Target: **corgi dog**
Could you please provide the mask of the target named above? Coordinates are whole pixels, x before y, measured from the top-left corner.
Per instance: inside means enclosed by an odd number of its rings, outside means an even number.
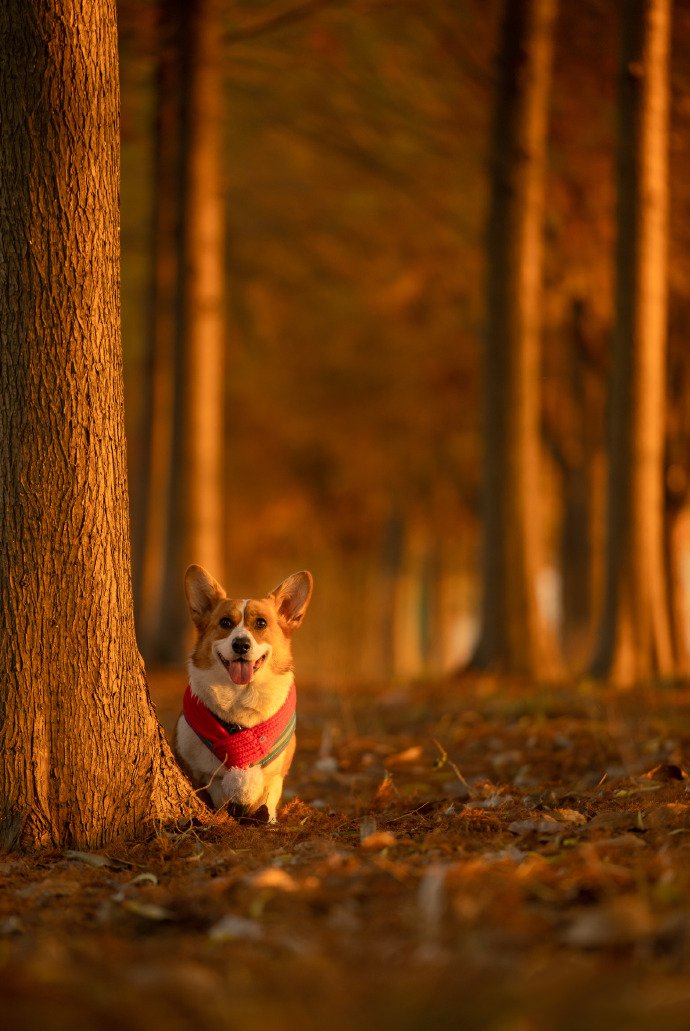
[[[291,634],[300,626],[312,596],[313,578],[307,570],[290,575],[263,599],[229,599],[221,585],[200,565],[191,565],[185,573],[185,592],[191,618],[196,630],[196,643],[188,662],[189,684],[183,700],[183,710],[176,727],[174,743],[175,755],[196,789],[206,789],[216,810],[227,805],[231,812],[275,823],[278,804],[295,749],[295,692],[291,646]]]

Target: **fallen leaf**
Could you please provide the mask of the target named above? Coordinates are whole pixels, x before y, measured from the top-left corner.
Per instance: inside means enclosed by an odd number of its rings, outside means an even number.
[[[208,930],[208,937],[213,941],[219,942],[230,941],[259,941],[263,936],[263,928],[257,921],[234,915],[228,914],[222,918]]]
[[[130,885],[146,883],[150,883],[154,885],[158,885],[158,879],[156,875],[150,872],[142,872],[131,879],[128,883]]]
[[[175,914],[171,911],[158,905],[150,903],[142,902],[132,899],[126,899],[121,902],[122,908],[131,913],[144,919],[157,922],[175,919]]]
[[[670,763],[662,763],[642,775],[648,780],[667,782],[670,781],[680,781],[688,779],[688,774],[680,766]]]
[[[249,876],[246,881],[251,887],[261,889],[272,889],[287,892],[293,892],[298,890],[298,885],[294,878],[287,872],[277,867],[268,867]]]
[[[493,794],[482,800],[474,800],[472,803],[473,808],[482,809],[496,809],[503,805],[509,804],[513,801],[513,797],[509,795]]]
[[[384,760],[384,764],[387,768],[391,766],[400,765],[417,762],[422,758],[423,751],[421,746],[411,746],[405,750],[388,756]]]
[[[604,810],[593,817],[589,824],[589,829],[640,829],[638,811],[625,811],[617,810]]]
[[[388,831],[379,831],[373,833],[362,839],[361,844],[362,849],[369,851],[379,851],[395,845],[397,840],[394,834]]]
[[[543,834],[554,834],[562,831],[562,824],[558,821],[544,814],[541,818],[537,819],[516,820],[508,825],[508,830],[512,833],[518,836],[525,836],[532,833]]]
[[[646,782],[638,783],[634,788],[620,789],[616,790],[613,795],[614,798],[625,798],[644,793],[648,793],[655,792],[663,788],[665,782]]]
[[[580,826],[587,824],[587,817],[583,814],[576,810],[564,808],[553,810],[554,815],[559,821]]]
[[[568,945],[583,949],[597,949],[618,948],[631,945],[651,935],[655,927],[654,919],[647,905],[641,900],[634,898],[624,898],[594,909],[589,909],[575,916],[569,927],[563,932],[562,939]]]
[[[597,849],[618,848],[631,849],[638,849],[646,847],[644,839],[640,834],[629,833],[625,833],[610,838],[598,839],[593,843]]]
[[[71,860],[95,867],[106,867],[118,865],[116,861],[111,860],[110,858],[101,854],[84,852],[72,850],[68,850],[64,852],[64,857]]]
[[[376,791],[375,800],[378,802],[387,802],[399,795],[399,793],[393,781],[391,774],[387,772]]]

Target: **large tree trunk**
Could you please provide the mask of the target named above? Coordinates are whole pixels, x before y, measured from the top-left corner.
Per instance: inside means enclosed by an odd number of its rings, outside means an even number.
[[[612,390],[607,571],[605,601],[598,652],[593,663],[593,672],[624,684],[659,676],[672,676],[677,672],[664,563],[664,459],[667,298],[668,143],[670,0],[628,0],[623,4],[618,177],[617,318]]]
[[[136,644],[132,613],[119,311],[119,104],[115,0],[53,0],[39,4],[7,0],[0,7],[0,195],[3,199],[0,227],[0,500],[3,543],[0,562],[0,844],[96,846],[118,834],[135,834],[153,822],[179,816],[189,797],[189,787],[173,761],[151,705]]]
[[[480,641],[471,665],[550,679],[561,671],[555,636],[546,623],[537,599],[537,580],[543,562],[540,509],[540,309],[546,137],[555,9],[555,0],[507,0],[502,34],[501,74],[494,125],[489,248],[485,382],[484,592]]]

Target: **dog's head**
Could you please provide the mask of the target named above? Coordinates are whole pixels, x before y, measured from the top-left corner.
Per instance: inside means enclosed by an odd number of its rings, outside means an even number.
[[[312,594],[313,579],[309,572],[304,571],[290,575],[265,597],[258,600],[228,598],[220,584],[201,566],[191,565],[185,573],[185,590],[190,613],[197,632],[197,641],[190,660],[195,667],[239,687],[258,683],[292,670],[292,657],[290,643],[292,633],[301,624]]]

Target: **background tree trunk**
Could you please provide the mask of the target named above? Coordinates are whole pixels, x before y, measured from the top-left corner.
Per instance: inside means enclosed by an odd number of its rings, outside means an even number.
[[[686,674],[690,665],[690,658],[688,646],[688,608],[686,598],[686,588],[683,572],[683,556],[686,551],[688,536],[688,508],[675,508],[667,503],[664,520],[664,555],[666,582],[671,623],[672,644],[676,661],[677,675]]]
[[[191,561],[207,567],[222,583],[225,577],[224,464],[225,344],[223,310],[224,284],[224,213],[221,188],[222,86],[221,0],[192,0],[183,6],[182,95],[182,233],[180,318],[180,342],[176,372],[176,394],[169,544],[163,600],[162,632],[156,649],[156,659],[178,662],[190,630],[181,587],[184,570]]]
[[[0,563],[0,844],[91,846],[180,814],[190,789],[172,759],[150,702],[133,630],[119,314],[119,101],[115,2],[50,1],[37,5],[8,0],[0,6],[0,107],[3,129],[0,147],[0,495],[3,544]]]
[[[184,156],[186,169],[184,239],[184,321],[185,341],[181,387],[184,432],[183,466],[188,472],[182,507],[184,515],[184,550],[190,561],[200,562],[224,577],[223,472],[224,439],[223,424],[225,385],[223,302],[224,267],[223,262],[224,217],[221,183],[222,94],[222,71],[221,0],[194,0],[186,5],[186,30],[187,36],[184,123]]]
[[[690,538],[690,408],[687,401],[690,396],[690,362],[686,348],[680,347],[671,354],[667,379],[667,420],[665,466],[664,552],[674,650],[679,671],[686,672],[690,667],[690,624],[688,607],[687,576],[684,569]]]
[[[664,471],[667,304],[668,143],[670,0],[626,0],[622,7],[622,41],[619,113],[617,288],[617,322],[611,400],[611,425],[607,570],[605,599],[598,650],[593,663],[593,672],[625,684],[657,676],[672,676],[677,672],[664,563]]]
[[[543,440],[558,472],[563,506],[559,540],[561,585],[561,619],[560,636],[563,653],[569,668],[580,670],[586,666],[591,656],[594,637],[599,627],[603,585],[605,545],[606,459],[603,430],[606,404],[606,373],[603,355],[607,352],[606,341],[588,316],[586,303],[577,298],[572,305],[572,325],[565,339],[564,365],[553,386],[546,385],[543,407]]]
[[[560,664],[555,637],[547,625],[537,599],[537,580],[543,562],[540,511],[540,309],[547,118],[550,89],[555,0],[508,0],[504,11],[497,104],[493,129],[485,378],[485,445],[483,602],[480,640],[471,665],[548,678],[558,675]]]
[[[135,537],[136,543],[135,582],[138,637],[143,654],[150,659],[157,658],[168,635],[163,616],[163,595],[171,529],[173,463],[180,458],[173,453],[176,391],[175,375],[180,338],[182,150],[181,129],[181,95],[182,0],[160,0],[157,11],[158,43],[154,140],[154,171],[152,243],[151,251],[152,271],[150,345],[142,432],[143,442],[139,494],[141,502]]]

